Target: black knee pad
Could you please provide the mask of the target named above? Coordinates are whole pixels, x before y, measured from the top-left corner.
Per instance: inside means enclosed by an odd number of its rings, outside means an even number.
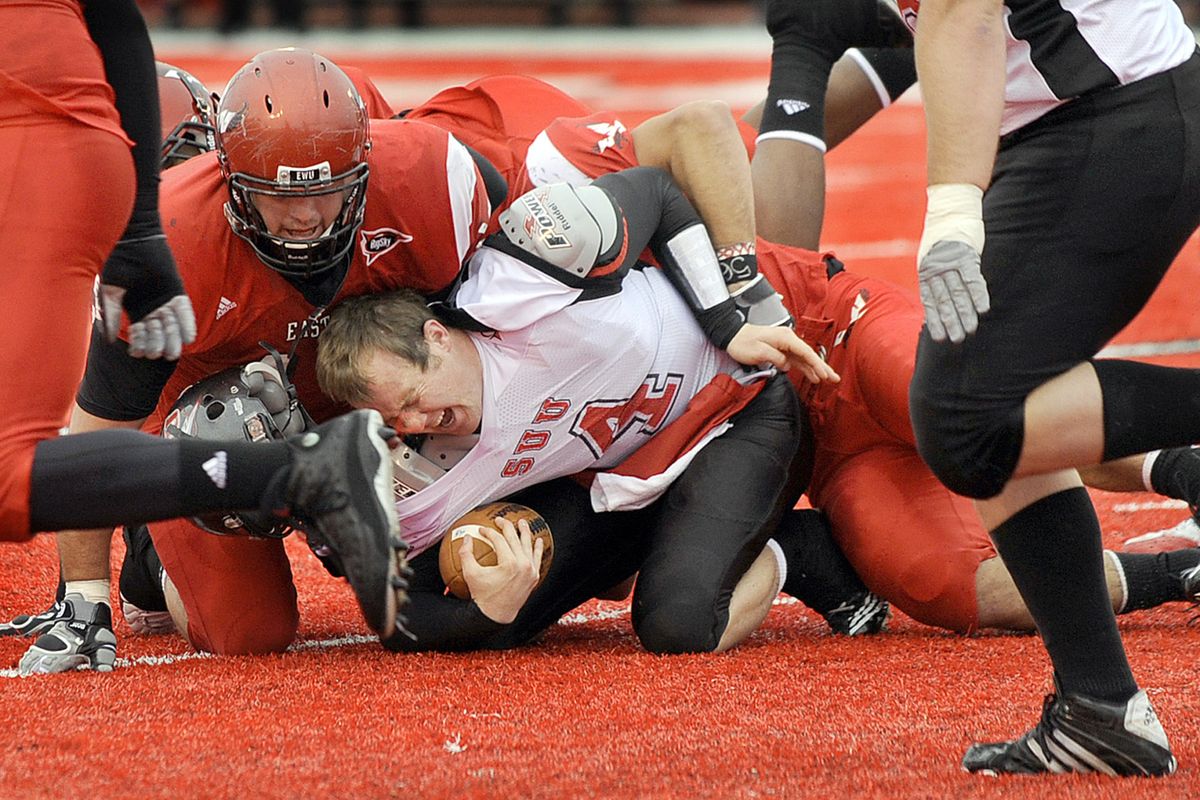
[[[985,499],[998,495],[1012,475],[1019,457],[1023,439],[1023,404],[1005,408],[967,401],[952,395],[936,384],[920,381],[915,377],[910,388],[910,414],[919,454],[940,481],[953,492],[973,499]]]
[[[638,603],[635,595],[632,618],[635,632],[644,648],[650,652],[658,654],[674,654],[712,652],[718,645],[720,637],[713,623],[711,606],[699,609],[685,601],[662,603],[648,609]]]
[[[869,67],[886,91],[891,101],[894,101],[916,82],[915,54],[911,48],[859,48],[856,52]]]
[[[782,41],[803,41],[832,55],[834,61],[849,47],[886,47],[903,46],[911,43],[911,35],[897,13],[879,0],[768,0],[765,12],[766,27],[776,44]]]
[[[894,29],[904,27],[897,18],[889,21],[878,0],[770,0],[766,10],[766,25],[773,41],[771,68],[767,97],[759,130],[760,134],[795,131],[803,142],[808,136],[823,144],[825,95],[832,66],[851,47],[887,47],[898,38]],[[890,59],[880,56],[879,60],[891,74],[893,62],[902,63],[903,59]],[[868,61],[881,80],[887,80],[868,57]],[[896,81],[903,81],[902,75],[896,75]]]

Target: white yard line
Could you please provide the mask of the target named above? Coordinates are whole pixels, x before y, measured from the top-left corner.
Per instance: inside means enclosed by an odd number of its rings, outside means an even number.
[[[150,30],[155,51],[184,52],[214,56],[243,53],[248,56],[268,48],[290,46],[307,47],[331,58],[349,55],[377,57],[395,56],[409,58],[428,55],[441,59],[456,56],[478,57],[535,54],[539,58],[588,56],[599,63],[627,58],[672,60],[682,57],[702,57],[713,60],[762,58],[769,61],[772,43],[763,25],[725,26],[647,27],[624,29],[585,27],[551,30],[539,27],[471,28],[432,28],[418,31],[387,28],[371,31],[316,30],[303,35],[284,30],[260,29],[232,36],[221,36],[210,30],[175,31],[159,27]]]
[[[197,652],[186,652],[176,654],[141,656],[130,658],[118,658],[115,663],[117,668],[122,670],[137,667],[160,667],[188,661],[214,658],[213,654]],[[366,644],[378,643],[378,636],[353,634],[334,638],[299,641],[288,648],[288,652],[317,651],[325,651]],[[623,617],[629,615],[629,607],[623,607],[603,609],[593,613],[568,614],[557,624],[574,625]],[[0,673],[0,679],[22,678],[17,669],[2,669]]]

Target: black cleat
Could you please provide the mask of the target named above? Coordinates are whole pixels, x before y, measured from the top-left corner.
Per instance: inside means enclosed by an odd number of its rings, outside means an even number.
[[[890,607],[887,601],[868,591],[864,590],[855,594],[832,609],[822,614],[833,633],[849,636],[855,636],[876,634],[884,630],[891,615]]]
[[[786,576],[782,590],[822,615],[834,633],[852,636],[878,633],[883,630],[890,616],[890,605],[867,588],[834,539],[828,518],[820,511],[805,509],[790,511],[784,514],[772,537],[787,565]]]
[[[1194,602],[1200,602],[1200,565],[1182,572],[1179,576],[1180,583],[1184,597],[1188,600]]]
[[[277,516],[293,516],[305,525],[312,546],[328,548],[353,588],[367,624],[384,639],[392,635],[403,621],[398,614],[408,598],[403,588],[396,587],[407,576],[406,545],[400,534],[394,502],[392,466],[387,441],[396,434],[384,426],[381,416],[374,410],[358,410],[329,421],[287,441],[294,455],[290,468],[282,472],[286,485],[268,493],[268,501],[282,499],[282,508],[271,509]]]
[[[1019,739],[1005,742],[971,745],[962,761],[963,770],[985,774],[1100,773],[1112,776],[1163,776],[1172,774],[1177,767],[1166,736],[1144,690],[1139,691],[1124,703],[1111,703],[1075,694],[1050,694],[1045,699],[1041,719],[1035,728]]]

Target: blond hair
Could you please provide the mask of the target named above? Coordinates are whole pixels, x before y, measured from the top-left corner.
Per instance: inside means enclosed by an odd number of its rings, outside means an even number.
[[[316,368],[317,378],[322,391],[333,400],[361,407],[369,401],[369,380],[363,369],[364,358],[374,350],[396,355],[424,371],[429,364],[430,352],[424,333],[424,323],[436,317],[421,297],[411,290],[402,289],[386,293],[360,296],[343,301],[331,312],[328,324],[319,336]]]

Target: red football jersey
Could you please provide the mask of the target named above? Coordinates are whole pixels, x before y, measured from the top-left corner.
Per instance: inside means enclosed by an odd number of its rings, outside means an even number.
[[[149,424],[155,430],[184,387],[215,372],[265,356],[258,342],[265,341],[286,355],[299,339],[295,379],[302,401],[315,418],[324,420],[339,410],[319,392],[315,378],[316,337],[329,319],[325,311],[314,308],[289,281],[260,261],[248,243],[233,234],[222,209],[230,197],[213,152],[164,173],[161,208],[166,232],[196,314],[198,339],[186,348]],[[364,223],[358,232],[348,272],[332,305],[346,297],[404,287],[426,294],[445,290],[457,275],[462,263],[481,241],[490,211],[482,181],[469,153],[445,131],[415,121],[372,122],[372,146]]]
[[[376,85],[363,69],[357,67],[341,65],[342,70],[350,79],[357,89],[371,119],[375,120],[386,119],[391,119],[395,113]]]
[[[460,141],[484,155],[509,183],[509,200],[515,199],[531,186],[520,187],[519,179],[527,149],[536,136],[558,116],[584,116],[591,111],[586,105],[543,81],[523,75],[498,75],[483,78],[466,85],[445,89],[408,113],[405,118],[424,121],[449,131]]]
[[[537,185],[561,181],[578,185],[596,176],[638,165],[630,129],[611,112],[593,112],[583,103],[541,80],[519,75],[492,75],[463,86],[448,88],[407,113],[407,119],[419,119],[452,132],[456,138],[483,154],[508,181],[510,201]],[[737,119],[739,130],[748,153],[753,156],[756,130]]]
[[[6,55],[0,74],[0,126],[35,124],[46,114],[59,115],[110,132],[129,143],[114,105],[114,94],[106,79],[100,53],[88,34],[78,0],[27,0],[19,4],[0,4],[0,51]],[[63,60],[70,62],[70,69],[63,69]]]

